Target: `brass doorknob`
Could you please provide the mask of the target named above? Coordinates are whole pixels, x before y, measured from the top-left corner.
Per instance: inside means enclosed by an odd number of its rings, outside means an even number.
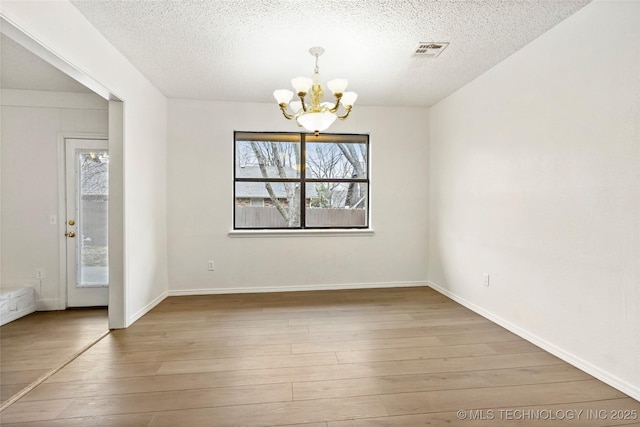
[[[75,221],[72,219],[71,219],[68,221],[68,225],[73,226],[75,225]]]
[[[71,238],[75,237],[75,232],[71,231],[70,232],[66,232],[65,235],[66,236]]]

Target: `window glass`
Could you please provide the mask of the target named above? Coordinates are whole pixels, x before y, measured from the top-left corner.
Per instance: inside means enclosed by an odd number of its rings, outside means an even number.
[[[362,178],[367,178],[366,158],[367,154],[367,145],[363,143],[332,143],[328,142],[324,143],[311,142],[306,144],[306,178],[325,179]]]
[[[300,228],[300,183],[289,182],[235,182],[235,228],[255,228],[259,229],[270,228]]]
[[[236,161],[235,168],[236,178],[298,178],[300,174],[300,143],[296,143],[277,141],[236,141]]]
[[[352,226],[363,227],[367,226],[368,185],[364,183],[354,182],[345,183],[341,182],[315,182],[306,184],[306,195],[308,202],[305,212],[305,222],[307,227],[339,227]]]

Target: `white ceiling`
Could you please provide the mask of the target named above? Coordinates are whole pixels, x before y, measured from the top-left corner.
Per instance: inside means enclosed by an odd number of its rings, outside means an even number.
[[[23,47],[2,33],[0,37],[0,50],[1,54],[0,65],[0,87],[7,89],[15,89],[72,92],[91,92],[87,88]]]
[[[323,82],[340,76],[349,79],[349,89],[359,93],[358,105],[431,106],[481,74],[586,5],[590,0],[282,0],[155,0],[71,0],[81,13],[154,84],[168,97],[251,102],[273,102],[272,91],[278,88],[290,88],[290,79],[299,75],[312,76],[314,60],[307,50],[313,46],[323,46],[327,52],[318,61]],[[437,59],[419,59],[412,56],[418,42],[450,42],[448,46]]]

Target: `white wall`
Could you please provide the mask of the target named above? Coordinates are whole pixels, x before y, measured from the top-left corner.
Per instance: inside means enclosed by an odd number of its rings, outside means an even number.
[[[59,295],[59,223],[66,219],[58,218],[58,134],[63,133],[108,135],[108,102],[94,94],[9,90],[1,91],[1,110],[0,114],[1,130],[0,146],[2,163],[0,168],[2,185],[1,246],[0,268],[2,272],[3,285],[33,284],[39,298],[37,309],[59,309],[65,306],[64,295]],[[36,269],[43,269],[45,279],[36,279]],[[57,224],[49,224],[52,214],[57,220]]]
[[[371,201],[373,236],[231,237],[233,196],[233,131],[300,131],[295,123],[284,120],[276,104],[225,103],[170,99],[168,119],[169,227],[169,274],[172,294],[289,290],[375,286],[424,285],[426,281],[427,237],[427,128],[423,109],[356,107],[347,121],[334,124],[330,131],[336,133],[369,133],[371,148]],[[206,271],[209,259],[216,261],[216,271]]]
[[[640,2],[598,1],[591,4],[430,110],[430,216],[429,279],[436,287],[640,400],[640,131]],[[490,287],[483,287],[484,272],[490,274]]]
[[[110,146],[111,159],[121,162],[114,167],[123,169],[123,207],[124,247],[122,258],[118,260],[110,259],[112,265],[117,262],[122,264],[122,277],[110,277],[112,289],[124,287],[122,318],[114,319],[110,310],[110,327],[126,327],[165,297],[168,287],[167,277],[166,174],[166,155],[167,105],[166,98],[118,51],[100,34],[69,1],[36,1],[30,2],[2,1],[0,11],[2,16],[29,37],[67,63],[81,75],[88,76],[124,103],[124,130],[122,143],[118,147]]]

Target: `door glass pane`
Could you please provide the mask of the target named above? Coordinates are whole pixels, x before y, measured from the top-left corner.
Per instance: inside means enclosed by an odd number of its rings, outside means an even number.
[[[78,170],[78,224],[79,235],[77,236],[79,252],[78,257],[78,287],[108,286],[108,153],[104,151],[94,151],[82,150],[77,152]]]

